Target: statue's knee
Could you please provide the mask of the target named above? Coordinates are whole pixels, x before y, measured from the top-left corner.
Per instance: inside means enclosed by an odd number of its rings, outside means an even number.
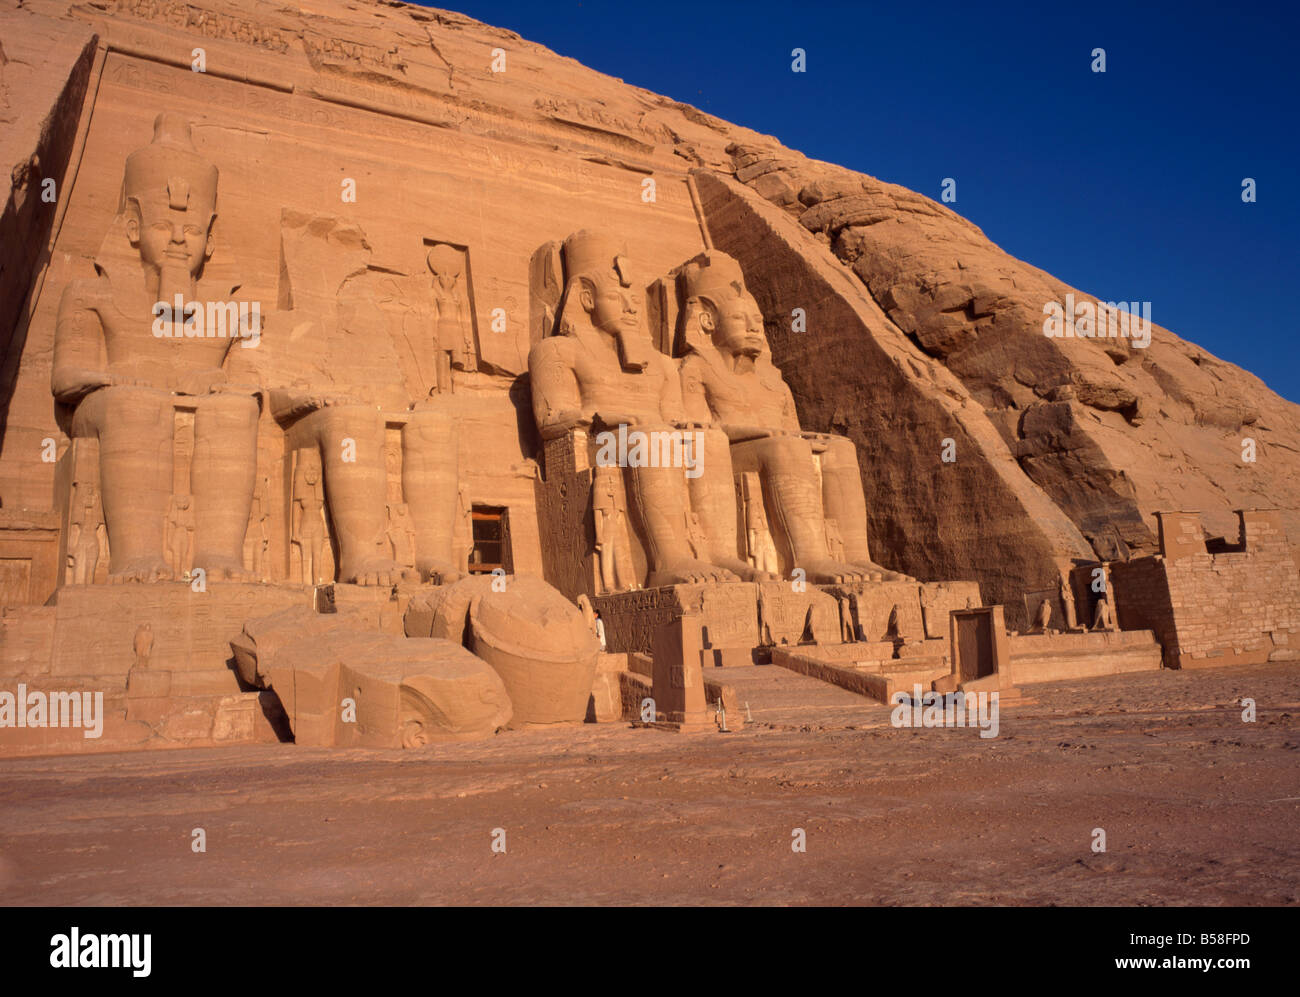
[[[455,445],[456,441],[456,432],[455,423],[449,414],[441,412],[425,411],[412,412],[402,434],[404,447],[443,450]]]
[[[258,400],[254,396],[230,394],[219,394],[201,397],[198,401],[196,408],[196,420],[223,431],[228,431],[251,427],[256,424],[259,414]]]
[[[846,437],[834,435],[828,435],[822,438],[826,441],[826,448],[823,459],[824,463],[832,466],[856,469],[857,465],[857,456],[855,444]]]
[[[770,467],[778,467],[784,469],[802,468],[812,461],[812,447],[808,441],[798,436],[783,435],[772,438],[764,442],[765,463]]]
[[[382,444],[383,422],[378,410],[365,406],[328,406],[312,414],[312,427],[322,448],[339,446],[350,440],[355,442],[378,445]]]
[[[153,389],[124,386],[113,386],[98,390],[83,402],[74,421],[74,426],[80,421],[93,428],[95,432],[80,435],[104,435],[119,431],[146,434],[165,428],[170,431],[172,407],[170,394]]]

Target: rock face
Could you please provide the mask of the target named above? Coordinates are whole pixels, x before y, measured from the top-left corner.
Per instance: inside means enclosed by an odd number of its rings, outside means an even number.
[[[974,225],[939,204],[903,188],[770,147],[738,143],[729,147],[736,179],[778,207],[853,272],[894,328],[957,377],[1000,433],[1025,475],[1048,494],[1103,559],[1155,549],[1155,510],[1175,508],[1203,510],[1207,529],[1220,536],[1234,533],[1236,508],[1280,507],[1292,542],[1300,538],[1300,510],[1286,483],[1300,470],[1300,408],[1269,391],[1257,378],[1155,325],[1145,349],[1130,338],[1046,337],[1044,304],[1098,300],[1000,251]],[[1243,439],[1254,439],[1257,461],[1243,462]]]
[[[260,404],[241,461],[256,451],[257,476],[241,483],[240,510],[252,503],[242,571],[262,582],[309,584],[322,575],[365,585],[453,576],[473,528],[471,507],[507,511],[511,573],[542,573],[547,560],[532,461],[543,454],[533,417],[528,358],[554,318],[545,284],[565,276],[537,252],[588,227],[622,239],[647,282],[713,248],[737,260],[762,314],[772,360],[790,386],[799,426],[855,444],[874,563],[925,581],[969,579],[1023,625],[1023,592],[1056,588],[1063,567],[1154,550],[1156,509],[1199,509],[1210,533],[1230,533],[1235,507],[1276,507],[1292,547],[1300,541],[1294,481],[1300,474],[1300,411],[1245,372],[1153,325],[1145,349],[1124,338],[1048,338],[1043,305],[1089,296],[1000,251],[972,224],[924,196],[791,152],[772,139],[595,72],[510,33],[456,14],[399,4],[315,0],[294,8],[258,0],[29,1],[0,13],[0,146],[13,170],[0,247],[3,437],[0,453],[0,604],[42,605],[67,576],[69,527],[76,524],[82,571],[106,573],[113,551],[93,542],[100,495],[82,480],[104,456],[73,427],[70,401],[50,396],[60,298],[69,286],[93,280],[122,215],[123,163],[147,142],[161,112],[192,122],[192,145],[221,172],[206,280],[263,307],[261,346],[231,350],[224,406]],[[178,405],[160,438],[174,441],[178,481],[208,458],[203,413]],[[189,512],[167,510],[176,563],[204,555],[202,508],[193,552],[186,553]],[[344,499],[335,442],[354,440],[367,478]],[[615,526],[627,503],[615,494],[602,514]],[[1257,460],[1243,462],[1243,439],[1253,440]],[[54,180],[55,201],[40,200],[44,180]],[[382,558],[367,548],[383,532]]]

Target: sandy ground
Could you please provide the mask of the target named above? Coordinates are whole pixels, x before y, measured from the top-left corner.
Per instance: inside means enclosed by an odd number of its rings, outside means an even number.
[[[1040,905],[1295,904],[1300,896],[1300,667],[1279,665],[1194,672],[1163,672],[1027,687],[1022,701],[1002,706],[999,737],[982,740],[974,729],[893,729],[888,708],[774,666],[727,670],[755,720],[742,733],[682,735],[616,724],[504,733],[489,741],[400,752],[254,747],[0,761],[0,901],[6,905],[283,904],[1026,904]],[[1240,697],[1255,698],[1259,719],[1243,723]],[[1093,828],[1105,829],[1107,851],[1093,852]],[[193,829],[206,831],[206,853],[192,851]],[[794,828],[805,830],[806,852],[792,850]],[[492,851],[496,828],[504,829],[505,852]]]

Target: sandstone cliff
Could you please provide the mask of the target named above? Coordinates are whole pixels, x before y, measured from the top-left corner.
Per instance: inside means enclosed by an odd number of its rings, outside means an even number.
[[[859,446],[876,559],[924,578],[979,578],[988,599],[1009,603],[1009,619],[1020,619],[1023,592],[1052,587],[1061,566],[1152,548],[1156,509],[1199,509],[1214,532],[1231,533],[1234,507],[1280,507],[1293,544],[1300,543],[1300,509],[1291,483],[1300,476],[1300,408],[1269,391],[1257,378],[1156,326],[1145,350],[1121,340],[1049,339],[1042,333],[1045,302],[1090,296],[999,250],[974,225],[934,201],[895,185],[804,157],[770,138],[594,71],[510,33],[453,13],[387,2],[307,0],[294,9],[260,0],[5,0],[0,12],[0,143],[14,177],[4,211],[0,314],[4,359],[0,500],[5,514],[52,509],[52,469],[35,461],[41,439],[60,435],[49,391],[49,338],[33,318],[51,248],[65,251],[49,268],[89,264],[103,231],[60,233],[67,201],[35,211],[33,194],[48,176],[65,192],[93,173],[120,176],[120,148],[85,142],[107,62],[116,86],[136,88],[141,123],[169,100],[138,67],[184,71],[186,88],[209,87],[211,144],[264,141],[246,116],[284,120],[317,145],[329,145],[309,131],[332,107],[354,116],[376,159],[472,138],[485,153],[459,163],[486,179],[463,196],[496,199],[505,214],[536,215],[553,239],[586,222],[547,206],[545,190],[625,196],[644,221],[623,233],[634,250],[664,269],[684,259],[674,225],[693,211],[714,244],[740,258],[765,315],[775,360],[791,383],[804,427],[848,434]],[[496,229],[472,233],[523,268],[539,240]],[[503,347],[492,368],[504,377],[521,375],[528,337]],[[275,287],[274,259],[255,257],[261,290]],[[643,178],[654,177],[663,196],[656,205],[641,201]],[[402,173],[376,176],[387,184],[402,215]],[[204,49],[204,78],[191,82],[195,48]],[[252,169],[228,181],[251,190],[259,178]],[[1242,438],[1254,439],[1258,460],[1242,462]],[[807,329],[790,328],[794,308],[805,309]],[[534,193],[499,193],[515,177]],[[669,196],[690,177],[690,199]],[[258,170],[293,169],[267,159]],[[950,440],[955,461],[940,459]]]

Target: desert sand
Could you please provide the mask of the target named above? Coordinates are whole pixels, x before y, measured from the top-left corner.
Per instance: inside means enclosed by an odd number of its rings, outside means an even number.
[[[973,729],[893,729],[889,708],[773,666],[726,670],[754,719],[740,734],[682,735],[606,724],[506,732],[486,742],[379,751],[249,746],[7,761],[0,779],[0,893],[6,904],[648,904],[787,904],[1282,905],[1300,897],[1300,843],[1294,831],[1300,802],[1300,676],[1289,666],[1269,665],[1223,670],[1147,673],[1037,686],[1001,712],[999,737],[981,740]],[[1257,722],[1243,723],[1241,697],[1257,700]],[[1107,832],[1107,852],[1090,850],[1096,827]],[[206,853],[191,851],[196,827],[206,830]],[[505,828],[505,853],[492,852],[493,829]],[[790,848],[797,826],[806,830],[806,853]]]

